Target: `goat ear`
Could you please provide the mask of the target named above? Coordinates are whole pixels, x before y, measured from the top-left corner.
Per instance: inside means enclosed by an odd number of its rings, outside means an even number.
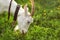
[[[27,16],[28,10],[27,3],[24,7],[25,15],[26,16]]]

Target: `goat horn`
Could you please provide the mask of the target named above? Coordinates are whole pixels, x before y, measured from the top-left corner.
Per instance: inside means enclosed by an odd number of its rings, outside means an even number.
[[[35,10],[34,5],[34,0],[30,0],[31,2],[32,7],[31,10],[31,16],[35,15],[34,14],[34,8]]]

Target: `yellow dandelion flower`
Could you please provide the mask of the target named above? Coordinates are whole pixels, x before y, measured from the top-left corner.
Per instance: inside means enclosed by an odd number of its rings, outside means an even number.
[[[57,9],[59,10],[60,8],[58,7]]]
[[[44,13],[44,17],[46,14],[47,13]]]
[[[43,11],[46,12],[46,10]]]
[[[53,10],[49,11],[52,12],[53,12]]]

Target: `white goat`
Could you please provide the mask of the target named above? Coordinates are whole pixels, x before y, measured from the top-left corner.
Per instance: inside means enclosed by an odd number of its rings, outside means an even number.
[[[33,8],[34,3],[35,2],[32,2],[32,0],[30,1],[33,3],[32,5],[32,9],[31,14],[28,12],[28,9],[26,5],[25,5],[23,9],[21,5],[18,13],[18,15],[17,19],[18,25],[14,28],[15,32],[16,30],[20,30],[21,33],[26,33],[28,30],[29,26],[33,21],[33,19],[31,15],[32,15],[33,15],[33,11],[34,7]],[[7,11],[8,12],[9,5],[11,0],[0,0],[0,13],[4,11]],[[13,13],[13,16],[16,9],[17,3],[13,0],[12,1],[12,3],[10,12]]]

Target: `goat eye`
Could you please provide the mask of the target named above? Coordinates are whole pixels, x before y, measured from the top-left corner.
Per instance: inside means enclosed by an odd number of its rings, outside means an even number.
[[[26,22],[29,24],[30,22],[31,21]]]

